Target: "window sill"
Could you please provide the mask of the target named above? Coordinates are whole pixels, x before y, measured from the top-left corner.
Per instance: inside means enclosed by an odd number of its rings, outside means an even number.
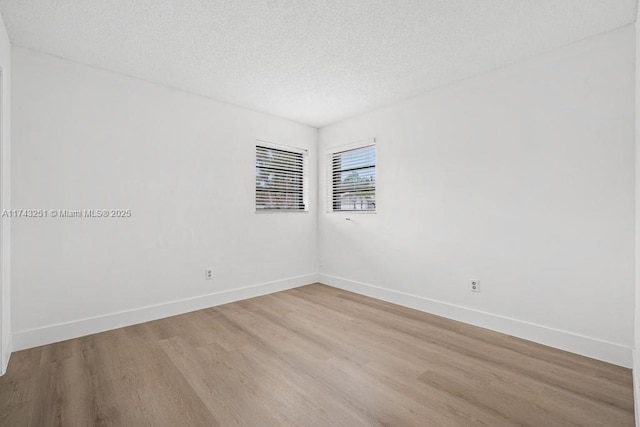
[[[277,214],[281,213],[290,214],[296,214],[294,213],[301,214],[307,214],[310,212],[307,210],[303,210],[305,211],[299,210],[275,209],[271,209],[273,210],[255,210],[256,215],[257,214]]]
[[[377,214],[377,211],[373,211],[355,210],[350,211],[346,210],[329,210],[331,211],[326,211],[327,214],[341,214],[352,215],[356,214],[357,215],[364,214],[366,215]]]

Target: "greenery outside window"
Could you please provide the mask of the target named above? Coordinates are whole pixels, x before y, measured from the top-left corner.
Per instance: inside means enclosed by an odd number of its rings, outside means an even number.
[[[255,187],[255,205],[256,211],[307,211],[307,150],[280,146],[260,141],[256,144]]]
[[[347,150],[334,152],[330,155],[331,167],[331,211],[376,211],[376,148],[374,142],[370,144]]]

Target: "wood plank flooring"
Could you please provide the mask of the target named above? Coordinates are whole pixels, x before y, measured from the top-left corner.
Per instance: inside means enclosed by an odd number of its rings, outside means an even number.
[[[7,426],[416,426],[526,425],[535,426],[632,426],[634,422],[631,371],[594,360],[326,286],[318,284],[72,340],[14,353],[7,374],[0,378],[0,425]]]

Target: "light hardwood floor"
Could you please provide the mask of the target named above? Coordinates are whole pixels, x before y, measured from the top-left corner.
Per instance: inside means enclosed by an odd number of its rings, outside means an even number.
[[[318,284],[24,351],[13,354],[7,374],[0,378],[0,426],[240,426],[404,426],[529,425],[533,426],[634,425],[631,370],[629,370],[511,337]]]

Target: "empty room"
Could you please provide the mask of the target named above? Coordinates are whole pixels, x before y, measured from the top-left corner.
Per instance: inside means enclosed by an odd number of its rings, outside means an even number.
[[[640,144],[637,114],[639,53],[638,0],[487,0],[483,1],[381,0],[0,0],[0,426],[580,426],[640,426],[636,419],[640,387],[640,283],[637,272],[640,229]]]

